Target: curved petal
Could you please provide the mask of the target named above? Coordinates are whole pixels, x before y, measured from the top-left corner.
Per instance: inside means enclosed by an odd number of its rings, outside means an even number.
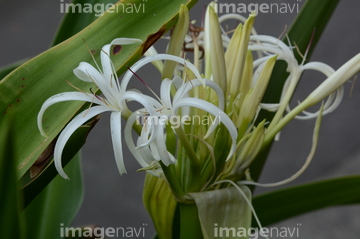
[[[146,136],[144,141],[138,143],[137,148],[137,149],[140,148],[144,147],[149,146],[150,142],[151,143],[155,140],[156,136],[155,131],[155,127],[156,126],[153,124],[157,122],[152,122],[153,116],[148,116],[152,118],[146,120],[145,125],[142,129],[141,136]],[[149,136],[150,134],[150,138]]]
[[[121,129],[121,111],[119,112],[112,112],[111,115],[110,120],[111,134],[113,147],[115,159],[120,175],[124,173],[126,173],[126,169],[124,163],[122,148]]]
[[[192,89],[199,86],[203,85],[203,83],[196,79],[195,79],[188,82],[186,83],[178,89],[174,97],[173,103],[174,101],[174,103],[180,100]],[[224,95],[223,91],[219,85],[212,81],[207,79],[203,79],[205,84],[205,86],[207,86],[213,89],[218,97],[218,107],[222,109],[223,111],[225,102]]]
[[[97,70],[91,65],[85,62],[81,62],[78,67],[73,70],[74,74],[80,79],[84,81],[87,81],[94,82],[104,95],[106,99],[110,101],[113,105],[116,101],[116,97],[113,96],[117,94],[114,92],[115,88],[112,89],[110,81],[111,80],[107,81],[105,77]]]
[[[145,108],[149,111],[150,115],[157,115],[156,110],[153,105],[150,99],[149,98],[151,97],[146,97],[146,96],[140,93],[127,91],[123,95],[123,99],[135,101],[141,104]]]
[[[90,64],[86,62],[81,62],[78,67],[73,70],[73,72],[77,78],[78,77],[81,80],[87,82],[95,82],[97,85],[97,81],[102,79],[103,77],[101,73],[94,67]]]
[[[278,103],[261,103],[260,106],[262,109],[272,112],[276,112],[280,106],[280,104]]]
[[[247,19],[247,18],[239,14],[231,13],[227,14],[225,14],[221,16],[219,16],[219,22],[221,23],[227,20],[237,20],[243,22],[241,23],[245,23]],[[257,35],[257,33],[254,27],[252,30],[252,33],[253,35]],[[226,32],[223,33],[226,34]]]
[[[121,84],[121,86],[122,90],[126,90],[128,84],[130,80],[133,75],[133,72],[135,72],[145,65],[152,62],[160,60],[168,60],[172,61],[177,62],[184,65],[193,72],[197,79],[201,80],[202,82],[202,78],[197,68],[190,62],[180,57],[175,56],[167,54],[160,54],[156,55],[150,56],[144,58],[140,60],[131,67],[132,72],[128,70],[123,77]]]
[[[164,129],[163,126],[159,125],[160,126],[157,126],[155,130],[156,130],[157,137],[156,138],[156,144],[161,161],[163,162],[165,166],[167,166],[172,163],[171,159],[169,155],[170,154],[167,149],[165,141],[164,133]]]
[[[69,179],[62,167],[61,159],[63,150],[68,140],[77,128],[78,128],[87,121],[95,116],[107,111],[109,111],[109,109],[105,107],[101,106],[95,106],[85,110],[76,116],[63,130],[59,136],[56,143],[54,151],[54,160],[55,166],[57,170],[62,177],[66,179]]]
[[[136,148],[135,144],[133,140],[132,133],[132,127],[136,120],[137,115],[135,114],[137,113],[134,113],[130,115],[125,126],[124,131],[125,141],[127,145],[129,150],[142,167],[148,167],[149,165],[143,158]]]
[[[172,107],[171,98],[171,87],[173,83],[173,81],[169,79],[164,79],[161,84],[160,89],[160,97],[165,107],[170,108]]]
[[[103,70],[104,77],[110,81],[110,79],[115,79],[116,81],[114,72],[113,67],[110,56],[111,56],[110,52],[111,46],[116,45],[121,45],[140,44],[143,42],[142,40],[133,38],[115,38],[110,44],[104,45],[102,49],[100,54],[101,62]]]
[[[79,101],[92,102],[98,104],[103,105],[104,103],[93,95],[91,94],[80,92],[66,92],[58,94],[57,94],[47,99],[43,104],[38,114],[37,118],[37,122],[39,130],[42,136],[46,137],[46,134],[43,129],[42,122],[43,115],[47,108],[54,104],[61,102],[68,101]]]
[[[324,109],[322,114],[325,115],[334,111],[340,104],[342,100],[344,93],[344,89],[342,86],[334,92],[329,95],[324,105]],[[333,73],[334,75],[335,71],[333,68],[326,64],[321,62],[310,62],[300,67],[302,71],[309,70],[314,70],[319,72],[323,74],[327,77],[330,77]],[[305,120],[310,119],[317,118],[320,112],[320,110],[317,111],[313,113],[312,113],[305,111],[301,112],[305,114],[304,116],[300,115],[295,116],[296,119]],[[289,112],[292,110],[288,107],[287,111]]]

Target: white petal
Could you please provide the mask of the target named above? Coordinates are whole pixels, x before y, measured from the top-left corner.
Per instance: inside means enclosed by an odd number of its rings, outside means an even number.
[[[162,125],[158,125],[155,130],[158,132],[156,132],[157,136],[156,139],[156,143],[159,155],[161,160],[164,164],[166,166],[167,166],[171,163],[172,163],[170,158],[169,153],[167,149],[164,134],[164,129]]]
[[[160,97],[165,107],[170,108],[172,107],[171,100],[171,91],[172,81],[169,79],[164,79],[161,84],[160,91]]]
[[[342,86],[334,92],[329,95],[324,105],[324,108],[323,115],[325,115],[334,111],[340,104],[342,100],[344,93],[344,89]],[[310,62],[301,67],[302,70],[313,70],[318,71],[322,73],[326,76],[329,77],[336,72],[333,68],[326,64],[321,62]],[[303,120],[316,118],[318,115],[320,111],[319,111],[312,113],[304,111],[302,112],[307,116],[302,116],[298,115],[294,118]]]
[[[140,148],[148,146],[154,141],[156,137],[155,128],[154,122],[151,122],[153,118],[151,118],[147,120],[145,125],[143,126],[141,134],[144,138],[145,139],[140,142],[138,142],[137,149]],[[150,117],[152,117],[151,115]],[[149,136],[150,134],[150,138]]]
[[[149,56],[158,54],[158,53],[155,48],[156,47],[152,46],[145,52],[144,56]],[[164,67],[164,66],[163,62],[159,60],[160,61],[157,61],[153,62],[153,65],[157,68],[159,72],[162,72]]]
[[[277,111],[280,106],[280,104],[278,103],[261,103],[260,106],[261,108],[271,112],[273,112]]]
[[[78,67],[73,70],[73,72],[79,79],[84,81],[87,82],[95,82],[95,83],[99,80],[103,78],[102,74],[96,69],[93,66],[86,62],[81,62]]]
[[[237,14],[233,14],[229,13],[231,14],[225,14],[221,16],[219,16],[219,22],[221,23],[227,20],[237,20],[243,22],[241,23],[245,23],[247,19],[247,18],[241,15]],[[255,35],[257,35],[257,33],[255,29],[253,28],[252,30],[252,34]]]
[[[111,134],[113,147],[115,158],[116,163],[120,174],[126,173],[124,162],[122,149],[121,128],[121,111],[119,112],[112,112],[111,115],[110,120]]]
[[[202,81],[202,78],[197,68],[190,62],[180,57],[170,55],[166,54],[159,54],[157,55],[149,56],[144,58],[140,60],[131,67],[132,72],[128,70],[125,74],[122,80],[121,84],[121,88],[124,90],[126,89],[128,84],[130,80],[133,75],[133,72],[135,72],[145,65],[152,62],[160,60],[170,60],[185,65],[188,69],[192,71],[198,80]]]
[[[137,150],[133,140],[132,133],[132,127],[136,120],[137,115],[135,114],[137,113],[133,113],[128,119],[126,124],[125,126],[124,133],[125,141],[127,145],[129,150],[142,167],[147,167],[150,165],[143,159],[144,158],[140,155],[139,150]]]
[[[74,101],[72,100],[78,101],[93,102],[97,104],[103,104],[103,102],[98,99],[93,95],[85,93],[79,92],[65,92],[53,96],[47,99],[43,104],[38,114],[37,119],[38,128],[43,136],[46,137],[46,134],[43,129],[42,122],[43,115],[47,108],[54,104],[61,102],[68,101]]]
[[[196,79],[186,83],[181,87],[177,90],[176,94],[175,94],[173,102],[176,102],[185,97],[188,92],[192,89],[199,86],[203,85],[203,82],[200,82],[200,81]],[[218,97],[218,107],[223,110],[224,108],[225,98],[224,100],[224,95],[223,91],[219,85],[212,81],[207,79],[203,79],[205,86],[207,86],[213,89]]]
[[[113,40],[110,44],[104,45],[100,54],[102,67],[103,68],[103,72],[105,79],[109,80],[109,82],[112,77],[116,77],[113,71],[113,68],[110,56],[111,56],[110,50],[112,45],[123,45],[136,44],[141,44],[143,40],[131,38],[118,38]]]
[[[123,94],[123,98],[127,100],[130,100],[135,101],[143,105],[144,108],[146,108],[150,115],[156,115],[157,113],[150,99],[149,98],[151,97],[148,97],[140,93],[127,91]],[[154,98],[153,100],[155,101]]]
[[[155,160],[160,161],[161,161],[161,156],[160,156],[158,148],[156,143],[155,141],[150,144],[150,148],[151,149],[147,148],[146,147],[147,151],[142,151],[142,152],[145,156],[145,152],[148,152]]]
[[[78,128],[87,121],[97,115],[109,110],[109,109],[102,106],[95,106],[85,110],[75,117],[63,130],[59,136],[56,143],[54,151],[54,161],[56,169],[63,178],[68,179],[68,178],[62,167],[61,159],[63,150],[68,140],[77,128]]]
[[[115,104],[117,101],[116,97],[113,96],[117,94],[113,92],[116,90],[115,87],[111,89],[110,77],[107,81],[106,79],[108,79],[103,76],[105,75],[100,74],[98,70],[97,70],[91,65],[85,62],[81,62],[77,68],[73,70],[74,74],[81,80],[94,82],[104,95],[107,100],[111,102],[111,104]]]

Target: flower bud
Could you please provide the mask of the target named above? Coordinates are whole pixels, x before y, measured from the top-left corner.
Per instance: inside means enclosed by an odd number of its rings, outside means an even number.
[[[249,138],[246,142],[242,148],[238,157],[237,158],[232,174],[240,174],[244,171],[249,167],[251,163],[259,152],[263,144],[264,138],[264,126],[265,120],[261,122],[251,134]]]

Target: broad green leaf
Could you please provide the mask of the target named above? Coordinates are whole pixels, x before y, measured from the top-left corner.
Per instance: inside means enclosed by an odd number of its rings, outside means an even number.
[[[197,206],[201,225],[204,238],[248,238],[248,235],[243,234],[237,230],[239,227],[247,230],[251,225],[251,210],[249,205],[239,191],[241,189],[251,203],[251,192],[246,186],[242,186],[239,188],[231,187],[217,190],[190,194],[195,201]],[[233,228],[236,230],[221,230],[220,227],[229,228]]]
[[[307,58],[310,57],[315,47],[334,11],[339,1],[340,0],[324,0],[320,1],[316,0],[307,0],[298,16],[292,25],[288,33],[288,37],[293,45],[294,41],[298,47],[300,52],[304,54],[310,43],[310,47],[308,50]],[[283,62],[278,62],[275,66],[269,85],[262,101],[264,103],[270,103],[279,102],[283,86],[288,75],[286,71],[287,64]],[[268,155],[271,145],[264,147],[258,156],[254,161],[251,167],[252,178],[256,181],[259,177]],[[264,119],[270,122],[274,115],[274,113],[266,111],[261,111],[257,119],[259,123]],[[296,55],[299,62],[303,61],[300,55]],[[288,44],[287,39],[284,37],[284,42]],[[311,38],[314,33],[313,39]]]
[[[1,122],[0,122],[3,129],[0,132],[0,223],[0,230],[2,238],[14,238],[19,239],[24,238],[25,234],[24,222],[22,217],[20,214],[20,210],[21,198],[18,189],[17,173],[14,161],[12,160],[14,151],[13,144],[12,125],[10,121],[9,117],[8,117]]]
[[[333,179],[296,186],[268,193],[254,197],[253,202],[252,202],[263,227],[301,214],[332,206],[355,204],[360,204],[360,176],[350,176],[346,177]],[[256,225],[254,221],[253,225]]]
[[[94,84],[82,82],[73,75],[72,71],[82,61],[93,62],[88,49],[98,58],[101,47],[118,37],[129,37],[142,39],[144,43],[140,46],[132,45],[122,47],[121,53],[113,57],[115,67],[123,71],[127,65],[131,65],[145,50],[174,25],[181,4],[187,4],[190,8],[196,1],[176,0],[165,3],[158,1],[146,2],[146,11],[142,13],[129,13],[120,11],[112,13],[106,13],[92,24],[73,37],[61,43],[27,62],[18,68],[0,82],[0,95],[2,95],[0,103],[0,114],[6,115],[12,112],[18,113],[14,119],[14,148],[16,152],[15,159],[20,178],[25,173],[65,125],[83,105],[79,102],[71,102],[61,103],[51,107],[45,115],[44,124],[49,137],[45,139],[38,132],[36,121],[37,114],[43,102],[53,94],[75,90],[66,82],[69,81],[83,91],[88,91],[92,87],[96,91]],[[145,4],[139,0],[134,1],[126,0],[117,4]]]
[[[172,238],[172,227],[174,215],[176,207],[176,202],[170,189],[167,183],[164,179],[153,176],[147,173],[145,180],[143,194],[143,202],[146,208],[152,219],[155,228],[157,232],[157,238],[161,239],[165,239]]]
[[[78,153],[65,168],[71,179],[72,180],[65,180],[58,175],[36,198],[23,212],[26,219],[28,229],[27,234],[27,239],[61,239],[61,228],[69,226],[79,209],[83,198],[82,176],[80,159],[80,155]]]

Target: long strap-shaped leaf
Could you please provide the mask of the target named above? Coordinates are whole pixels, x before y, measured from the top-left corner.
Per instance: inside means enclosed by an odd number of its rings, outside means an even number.
[[[254,197],[252,202],[263,227],[292,217],[312,211],[332,206],[354,204],[360,204],[360,176],[348,176],[350,177],[345,177],[307,184],[280,190]],[[253,226],[257,223],[253,222]]]
[[[71,181],[65,180],[58,175],[36,198],[23,212],[26,219],[27,227],[26,239],[59,239],[63,238],[65,229],[64,228],[68,227],[73,220],[81,205],[83,196],[82,183],[82,174],[80,173],[81,169],[80,154],[77,154],[66,167],[72,179]]]
[[[0,119],[0,125],[4,128],[0,132],[0,223],[1,238],[14,238],[21,239],[25,238],[24,225],[25,227],[24,219],[20,216],[21,207],[21,203],[20,196],[18,190],[18,184],[15,165],[12,159],[15,152],[13,146],[13,140],[12,133],[13,129],[11,121],[12,117],[4,119]]]

